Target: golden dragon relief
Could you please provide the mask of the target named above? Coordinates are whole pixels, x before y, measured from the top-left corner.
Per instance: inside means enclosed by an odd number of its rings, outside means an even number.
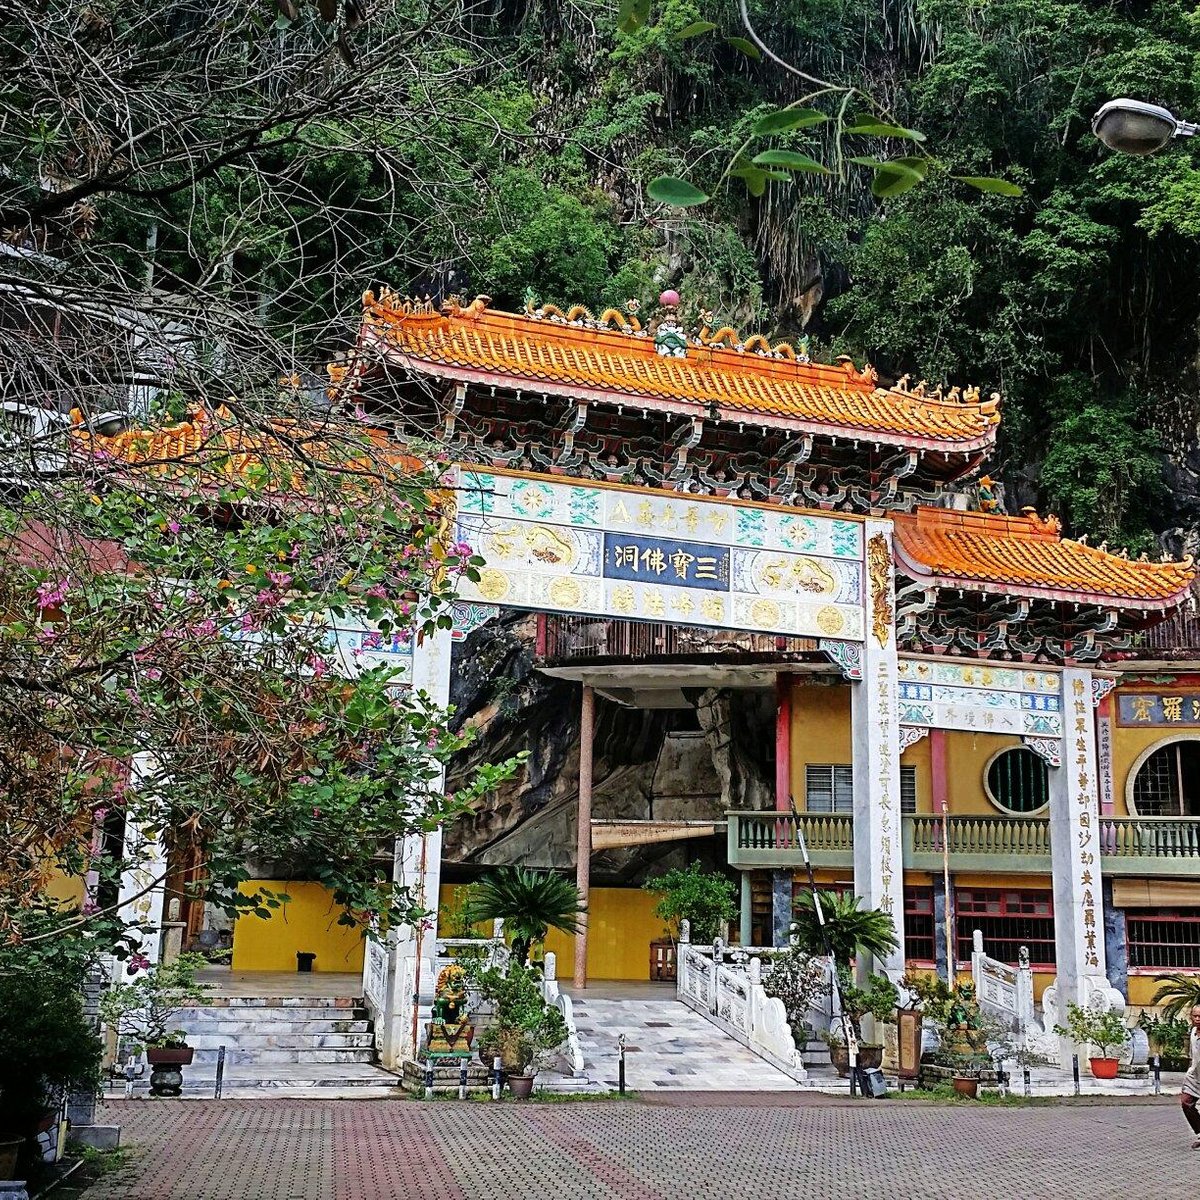
[[[870,587],[872,630],[875,638],[880,646],[886,646],[893,626],[894,612],[890,581],[892,559],[887,537],[878,531],[868,540],[867,555],[867,570]]]

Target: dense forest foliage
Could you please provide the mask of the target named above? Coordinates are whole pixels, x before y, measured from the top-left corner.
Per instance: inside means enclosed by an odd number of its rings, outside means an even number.
[[[1200,511],[1188,458],[1197,428],[1196,328],[1200,309],[1200,174],[1185,143],[1151,160],[1114,157],[1091,136],[1090,117],[1105,98],[1128,95],[1169,105],[1184,116],[1200,114],[1200,14],[1173,3],[1097,3],[1086,0],[788,0],[751,6],[755,28],[780,57],[830,81],[864,88],[904,124],[920,130],[944,169],[894,201],[871,196],[869,172],[857,166],[770,183],[759,199],[733,179],[700,209],[669,209],[646,200],[645,182],[662,171],[712,187],[759,114],[805,95],[803,83],[767,59],[750,57],[727,40],[743,32],[731,0],[662,0],[636,33],[618,34],[613,12],[594,4],[503,0],[478,32],[489,63],[461,89],[461,121],[444,118],[440,133],[463,169],[437,197],[458,212],[427,225],[414,210],[415,256],[505,306],[519,305],[527,286],[543,301],[596,303],[652,299],[662,285],[676,286],[693,314],[704,308],[741,329],[810,337],[816,354],[844,352],[871,359],[883,373],[980,384],[1005,395],[1001,464],[1011,507],[1028,501],[1059,510],[1069,527],[1139,549],[1156,549],[1150,532],[1195,525]],[[829,126],[815,126],[766,141],[835,164]],[[1023,186],[1021,199],[983,195],[946,178],[951,173],[998,174]],[[681,40],[677,34],[699,19],[718,29]],[[860,141],[859,153],[889,153],[887,140]]]
[[[1200,117],[1200,10],[1157,0],[751,0],[753,26],[778,58],[858,95],[814,88],[748,43],[736,0],[628,0],[645,18],[623,33],[616,0],[488,0],[476,5],[316,0],[131,0],[42,0],[0,34],[0,236],[23,254],[0,263],[10,293],[33,298],[71,278],[93,310],[102,292],[111,311],[154,306],[166,290],[189,328],[211,325],[214,354],[159,369],[182,395],[241,393],[297,364],[316,369],[352,336],[362,289],[380,284],[432,295],[488,293],[498,307],[521,307],[528,290],[542,302],[652,303],[664,286],[678,289],[689,321],[705,310],[745,333],[808,338],[816,358],[847,352],[889,375],[976,386],[1005,396],[999,462],[1011,510],[1029,502],[1061,513],[1069,529],[1140,550],[1193,548],[1200,519],[1197,351],[1200,177],[1189,142],[1142,160],[1110,155],[1089,132],[1090,117],[1104,99],[1127,94]],[[912,143],[885,137],[836,138],[836,120],[759,138],[752,131],[763,114],[800,100],[832,115],[868,95],[875,112],[923,134],[932,162],[921,185],[889,200],[871,194],[872,171],[852,158],[912,154]],[[744,147],[809,154],[829,172],[782,171],[756,195],[725,170]],[[686,210],[649,200],[646,184],[660,174],[685,176],[713,198]],[[1021,186],[1021,197],[981,193],[951,176],[992,175]],[[30,357],[9,380],[46,370],[44,346],[28,342],[3,353]]]

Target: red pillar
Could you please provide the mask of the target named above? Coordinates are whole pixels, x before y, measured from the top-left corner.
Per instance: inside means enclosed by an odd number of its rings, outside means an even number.
[[[579,767],[577,834],[577,874],[576,885],[584,903],[584,910],[580,915],[575,941],[574,966],[574,987],[581,989],[587,987],[588,909],[590,886],[590,861],[592,849],[591,821],[592,805],[594,719],[595,700],[593,688],[585,683],[582,688]]]
[[[775,732],[776,747],[775,768],[775,806],[777,811],[788,812],[792,811],[791,794],[791,729],[792,707],[792,675],[778,672],[776,680],[776,692],[777,706]]]

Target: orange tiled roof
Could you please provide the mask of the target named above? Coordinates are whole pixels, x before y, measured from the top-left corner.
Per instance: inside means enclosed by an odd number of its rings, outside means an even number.
[[[945,400],[876,386],[873,372],[859,372],[850,364],[832,366],[802,362],[754,337],[746,342],[763,345],[767,353],[715,344],[722,334],[735,341],[733,330],[722,330],[708,345],[689,339],[684,358],[657,354],[653,338],[612,309],[596,321],[580,307],[561,317],[489,311],[481,298],[464,309],[453,303],[440,313],[386,294],[378,300],[369,291],[364,297],[364,341],[375,341],[390,359],[428,374],[611,402],[639,402],[690,414],[707,415],[714,405],[725,420],[770,418],[772,424],[797,430],[944,451],[971,451],[991,446],[998,422],[997,399]]]
[[[265,472],[263,486],[273,492],[303,491],[305,475],[312,469],[301,458],[345,472],[340,482],[352,487],[357,474],[363,483],[381,468],[420,469],[420,460],[398,454],[382,432],[365,428],[356,435],[370,440],[370,453],[316,424],[287,420],[273,420],[269,429],[256,429],[240,424],[223,405],[212,412],[198,406],[186,421],[150,429],[134,429],[111,435],[95,434],[82,425],[82,415],[73,411],[72,437],[77,453],[119,463],[138,464],[164,477],[199,473],[217,480],[240,480],[255,472]]]
[[[1191,561],[1156,563],[1135,561],[1062,537],[1056,517],[1044,520],[1034,515],[1015,517],[923,507],[909,515],[895,515],[898,569],[915,579],[931,578],[959,587],[1030,597],[1060,599],[1130,608],[1165,609],[1174,607],[1183,600],[1196,573]]]

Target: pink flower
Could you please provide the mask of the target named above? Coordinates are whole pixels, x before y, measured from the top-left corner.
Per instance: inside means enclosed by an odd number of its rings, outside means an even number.
[[[313,778],[309,775],[305,774],[298,777],[298,783],[306,786],[313,783]]]
[[[94,809],[92,813],[93,820],[96,822],[102,822],[108,814],[109,810],[107,807],[101,806]]]
[[[48,644],[54,642],[59,636],[57,632],[51,627],[40,627],[36,635],[37,639],[40,643]]]
[[[82,911],[84,915],[91,915],[100,911],[99,904],[94,900],[89,898],[85,900],[82,907]]]
[[[328,665],[325,659],[315,654],[311,654],[307,660],[307,664],[312,670],[314,674],[317,678],[321,678],[327,673]]]
[[[320,807],[314,807],[312,811],[314,819],[320,817]]]
[[[285,572],[267,571],[267,577],[278,589],[285,590],[292,582],[292,575]]]
[[[207,618],[196,623],[192,627],[192,632],[198,636],[213,636],[216,632],[216,623],[212,618]]]
[[[472,554],[472,547],[468,542],[460,541],[453,544],[451,548],[451,553],[456,556],[465,558],[469,558]]]
[[[372,597],[384,599],[387,599],[387,589],[381,584],[377,584],[365,590],[365,595]]]
[[[158,668],[150,668],[145,672],[147,680],[156,681],[162,677],[162,671]]]
[[[70,578],[64,578],[52,583],[48,581],[43,583],[36,589],[39,605],[43,609],[55,607],[62,603],[68,593],[70,586]]]
[[[171,519],[167,524],[169,531],[173,534],[178,534],[181,529],[181,525],[177,520]]]
[[[150,961],[147,956],[139,952],[134,952],[129,957],[127,965],[127,973],[132,974],[140,970],[148,970],[150,966]]]

